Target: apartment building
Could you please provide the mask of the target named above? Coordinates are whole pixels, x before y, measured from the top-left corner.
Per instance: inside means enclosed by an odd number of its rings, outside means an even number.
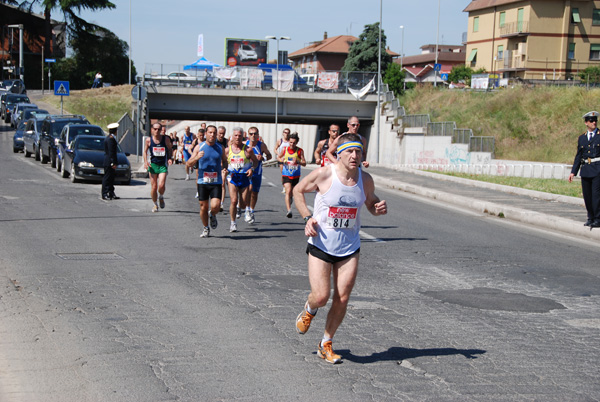
[[[466,49],[466,64],[474,69],[485,68],[487,72],[496,73],[505,78],[544,79],[550,80],[569,79],[577,76],[578,72],[590,66],[600,66],[600,1],[586,0],[573,1],[567,0],[474,0],[463,10],[469,13]]]

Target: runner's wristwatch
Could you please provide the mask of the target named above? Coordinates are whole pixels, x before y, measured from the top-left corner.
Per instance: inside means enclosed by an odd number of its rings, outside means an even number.
[[[312,215],[308,215],[310,216],[307,216],[303,218],[305,223],[305,225],[308,221],[309,220],[312,218]]]

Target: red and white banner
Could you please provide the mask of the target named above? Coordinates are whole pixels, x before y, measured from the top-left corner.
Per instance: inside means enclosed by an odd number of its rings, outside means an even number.
[[[317,86],[323,89],[338,89],[338,85],[339,81],[337,72],[319,72]]]

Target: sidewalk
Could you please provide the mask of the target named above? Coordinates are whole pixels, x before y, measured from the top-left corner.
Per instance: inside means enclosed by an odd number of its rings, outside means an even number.
[[[600,240],[600,229],[591,230],[583,225],[587,218],[587,213],[582,199],[546,193],[449,176],[440,174],[409,169],[396,170],[388,168],[371,166],[367,170],[374,178],[377,185],[387,187],[438,200],[502,218],[522,222],[538,227],[586,238]]]

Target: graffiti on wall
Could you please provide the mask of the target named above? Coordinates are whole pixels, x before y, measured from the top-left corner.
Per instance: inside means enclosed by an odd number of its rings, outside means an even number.
[[[470,160],[470,153],[463,147],[459,147],[455,145],[450,146],[452,147],[446,149],[446,155],[449,161],[449,164],[453,165],[464,164],[468,164]]]

